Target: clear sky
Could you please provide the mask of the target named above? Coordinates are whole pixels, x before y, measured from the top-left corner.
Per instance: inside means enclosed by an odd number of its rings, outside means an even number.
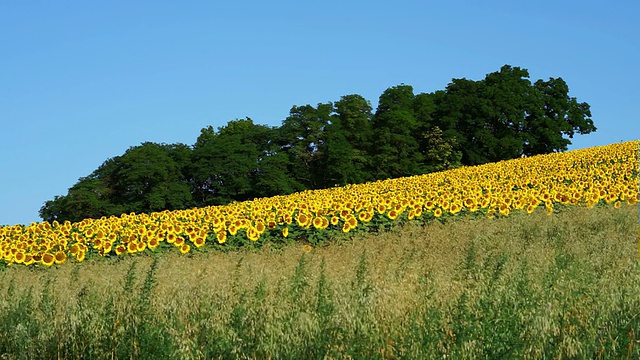
[[[477,80],[507,64],[528,69],[532,80],[562,77],[570,86],[570,95],[591,105],[594,123],[599,129],[593,134],[575,137],[570,150],[639,138],[640,70],[640,3],[636,1],[468,1],[232,1],[67,1],[5,0],[0,3],[0,224],[25,224],[39,220],[38,211],[45,201],[67,193],[67,189],[107,160],[144,141],[193,144],[203,126],[223,126],[231,119],[250,117],[258,124],[280,125],[292,106],[339,100],[342,95],[361,94],[375,107],[379,96],[386,88],[403,83],[413,85],[415,93],[444,89],[453,77]]]

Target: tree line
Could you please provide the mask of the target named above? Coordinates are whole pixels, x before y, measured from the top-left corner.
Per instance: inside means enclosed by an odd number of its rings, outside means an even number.
[[[139,213],[214,205],[306,190],[435,172],[465,165],[473,165],[566,150],[575,134],[587,134],[596,130],[592,120],[589,105],[569,96],[569,87],[561,77],[531,82],[526,69],[504,65],[499,71],[487,74],[483,80],[453,79],[444,90],[415,94],[412,86],[403,84],[388,88],[381,94],[375,112],[368,100],[356,94],[342,96],[339,101],[292,107],[287,118],[277,127],[256,124],[249,118],[232,120],[216,130],[211,126],[203,128],[194,145],[146,143],[129,148],[124,154],[107,160],[89,176],[81,178],[66,194],[45,202],[39,213],[43,220],[73,221],[132,212]]]

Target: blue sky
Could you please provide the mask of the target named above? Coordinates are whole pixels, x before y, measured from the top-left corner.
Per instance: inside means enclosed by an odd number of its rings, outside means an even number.
[[[292,106],[339,100],[341,95],[360,94],[376,105],[378,96],[387,88],[402,83],[412,85],[416,93],[444,89],[453,77],[477,80],[507,64],[528,69],[532,80],[562,77],[570,86],[570,95],[590,104],[597,132],[574,138],[571,150],[640,138],[640,127],[637,115],[640,98],[640,21],[640,3],[635,1],[601,2],[577,1],[474,1],[324,1],[320,2],[286,1],[126,1],[25,1],[9,0],[0,2],[0,224],[25,224],[39,220],[38,211],[45,201],[64,194],[80,177],[87,176],[107,159],[145,141],[193,144],[203,126],[219,127],[232,119],[250,117],[257,123],[279,126]]]

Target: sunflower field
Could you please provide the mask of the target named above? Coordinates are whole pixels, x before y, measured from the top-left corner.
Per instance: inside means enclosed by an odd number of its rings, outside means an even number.
[[[515,211],[531,213],[540,207],[549,214],[565,206],[581,206],[585,207],[633,205],[639,201],[638,176],[638,140],[560,153],[556,153],[456,169],[423,175],[320,190],[309,191],[218,206],[142,214],[127,214],[72,223],[46,222],[0,227],[0,258],[5,265],[50,266],[83,261],[88,257],[116,257],[148,252],[175,251],[184,254],[209,248],[230,249],[253,244],[281,244],[295,241],[313,244],[325,242],[338,234],[361,231],[379,231],[400,223],[471,214],[490,217],[505,217]]]

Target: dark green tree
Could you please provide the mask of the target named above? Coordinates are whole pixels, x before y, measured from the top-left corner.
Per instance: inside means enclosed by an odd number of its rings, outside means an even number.
[[[371,103],[360,95],[356,94],[343,96],[334,105],[334,112],[340,122],[340,126],[345,135],[346,139],[360,155],[365,153],[372,139],[373,135],[372,124],[373,116]]]
[[[489,100],[483,97],[484,83],[465,79],[453,79],[446,89],[445,95],[436,98],[436,109],[434,119],[435,124],[447,135],[456,139],[458,150],[462,151],[462,163],[468,165],[479,164],[489,162],[495,148],[497,141],[485,117],[484,109],[490,107]]]
[[[416,131],[420,126],[415,116],[413,87],[403,84],[386,89],[380,97],[378,105],[373,121],[373,140],[371,144],[369,153],[373,156],[370,171],[376,179],[382,179],[413,175],[422,173],[424,158],[419,149],[419,144],[416,138]]]
[[[498,72],[490,73],[482,80],[453,79],[444,92],[436,93],[433,98],[436,108],[433,114],[433,122],[443,130],[445,138],[455,137],[462,156],[462,162],[467,165],[472,165],[509,159],[524,155],[532,155],[566,150],[574,133],[585,134],[595,131],[588,105],[568,96],[568,87],[562,79],[538,80],[532,86],[527,69],[504,65]]]
[[[527,111],[531,108],[532,98],[532,86],[529,80],[529,72],[525,69],[504,65],[499,72],[489,73],[484,80],[484,96],[489,102],[489,106],[484,110],[487,123],[498,143],[492,151],[491,161],[497,161],[515,158],[521,156],[523,151],[525,123]]]
[[[69,189],[67,195],[63,196],[57,196],[52,200],[47,201],[40,210],[39,215],[43,220],[51,222],[55,220],[60,222],[68,220],[74,222],[80,221],[86,218],[98,218],[102,216],[116,215],[122,213],[122,209],[118,206],[112,203],[110,198],[110,190],[107,186],[104,179],[97,176],[97,172],[103,169],[103,166],[88,177],[80,178],[78,182]]]
[[[590,105],[584,102],[580,103],[576,98],[568,96],[569,88],[563,78],[551,78],[547,81],[537,80],[533,86],[531,101],[532,105],[526,116],[524,130],[526,134],[524,138],[523,154],[527,156],[567,150],[575,134],[587,134],[597,130],[591,118]]]
[[[251,175],[257,167],[257,160],[259,153],[255,146],[249,143],[245,143],[240,133],[245,125],[242,120],[235,120],[228,123],[228,129],[221,127],[216,134],[211,126],[203,130],[193,150],[193,168],[192,172],[198,195],[199,203],[204,205],[219,204],[224,204],[236,199],[245,199],[252,196],[252,190]]]
[[[192,204],[192,199],[189,184],[184,181],[181,166],[169,155],[176,153],[176,146],[146,142],[138,146],[129,148],[122,156],[114,158],[114,168],[107,180],[109,187],[112,191],[111,198],[114,203],[122,207],[124,212],[147,212],[180,209],[184,209]]]
[[[337,185],[345,185],[351,183],[358,183],[363,182],[366,178],[366,173],[364,167],[366,160],[365,155],[358,152],[354,147],[347,139],[347,133],[342,126],[341,120],[336,116],[326,128],[326,139],[320,150],[321,160],[318,162],[324,170],[321,175],[318,185],[325,188]]]
[[[80,221],[87,218],[98,218],[103,216],[118,215],[123,212],[123,208],[119,205],[115,204],[113,200],[113,195],[114,191],[110,187],[109,181],[113,178],[112,175],[116,165],[116,161],[112,158],[107,160],[87,177],[83,177],[67,191],[67,195],[61,196],[55,196],[53,200],[46,201],[43,207],[41,207],[39,214],[42,219],[46,221]]]
[[[290,165],[288,171],[295,181],[301,184],[308,189],[322,188],[323,174],[321,150],[326,140],[326,126],[331,122],[333,103],[319,103],[316,108],[310,105],[298,106],[293,106],[288,117],[283,122],[280,128],[281,151],[288,155]]]
[[[419,134],[418,142],[420,151],[424,158],[424,166],[423,171],[428,173],[432,172],[445,170],[461,166],[461,162],[462,152],[456,150],[456,140],[455,136],[445,134],[439,126],[435,125],[434,114],[436,110],[435,102],[437,98],[442,92],[434,93],[421,93],[415,96],[414,107],[414,113],[419,125],[416,133]]]
[[[281,133],[278,128],[268,127],[261,125],[263,130],[259,139],[259,147],[260,153],[258,170],[254,175],[253,184],[255,195],[261,197],[288,194],[305,189],[304,185],[297,181],[289,171],[291,164],[289,156],[281,149],[282,138],[280,139]]]
[[[203,129],[194,147],[192,168],[190,172],[193,176],[194,192],[199,203],[203,205],[224,204],[234,200],[240,201],[263,196],[268,196],[292,192],[300,189],[299,185],[287,175],[288,159],[285,155],[279,152],[279,146],[273,138],[277,135],[272,128],[262,125],[257,125],[249,118],[232,120],[216,132],[210,127]]]
[[[326,187],[364,182],[373,179],[368,172],[370,161],[367,151],[372,139],[372,108],[370,103],[360,95],[355,94],[344,96],[334,104],[334,112],[329,123],[325,129],[325,141],[319,150],[322,156],[322,175],[323,181],[322,186]]]

